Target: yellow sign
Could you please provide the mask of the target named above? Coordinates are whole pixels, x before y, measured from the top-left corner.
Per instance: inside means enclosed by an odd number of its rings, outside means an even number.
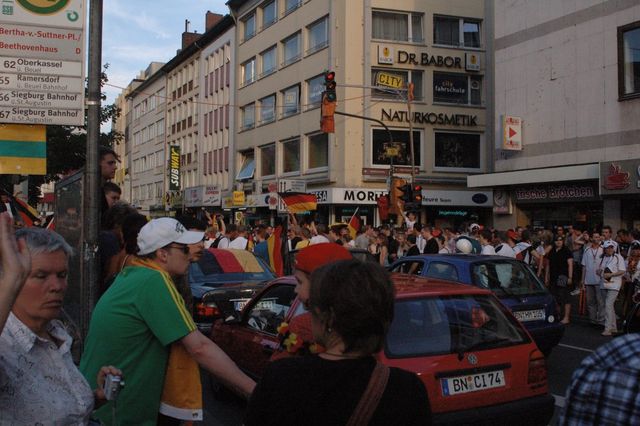
[[[42,125],[30,125],[2,124],[0,127],[0,174],[42,175],[46,174],[46,126]]]
[[[405,87],[404,77],[400,75],[381,72],[378,72],[376,76],[376,85],[390,87],[398,89]]]
[[[244,206],[245,202],[245,193],[242,191],[233,191],[233,206]]]

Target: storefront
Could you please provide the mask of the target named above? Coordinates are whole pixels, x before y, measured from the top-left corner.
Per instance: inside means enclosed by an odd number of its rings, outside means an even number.
[[[620,228],[631,229],[640,229],[640,159],[634,159],[622,161],[606,162],[600,163],[600,195],[607,200],[616,200],[619,202],[620,216]]]
[[[490,224],[493,204],[493,191],[445,190],[436,190],[422,189],[422,205],[426,207],[426,223],[433,225],[439,228],[449,228],[458,229],[465,224],[473,222],[481,224]]]

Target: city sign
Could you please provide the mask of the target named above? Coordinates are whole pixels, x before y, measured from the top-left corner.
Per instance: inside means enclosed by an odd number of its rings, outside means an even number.
[[[86,0],[3,0],[0,15],[0,122],[21,124],[84,125],[84,33]]]
[[[376,72],[376,85],[399,89],[405,87],[404,78],[402,75],[395,74],[391,73],[381,72]]]

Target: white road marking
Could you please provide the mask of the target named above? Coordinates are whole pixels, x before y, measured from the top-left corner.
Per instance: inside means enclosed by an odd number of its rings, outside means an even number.
[[[555,401],[555,406],[562,408],[565,406],[565,397],[553,394],[552,396],[554,397]]]
[[[559,343],[558,346],[572,349],[586,352],[590,353],[594,352],[594,350],[587,348],[580,347],[566,344]]]

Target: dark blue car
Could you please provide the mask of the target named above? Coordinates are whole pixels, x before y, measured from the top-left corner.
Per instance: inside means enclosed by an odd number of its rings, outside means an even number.
[[[564,334],[564,325],[560,323],[557,306],[552,296],[535,274],[525,263],[511,258],[501,256],[458,254],[432,254],[403,257],[390,265],[389,271],[415,274],[421,276],[450,280],[491,290],[527,329],[542,352],[547,356],[558,343]]]

